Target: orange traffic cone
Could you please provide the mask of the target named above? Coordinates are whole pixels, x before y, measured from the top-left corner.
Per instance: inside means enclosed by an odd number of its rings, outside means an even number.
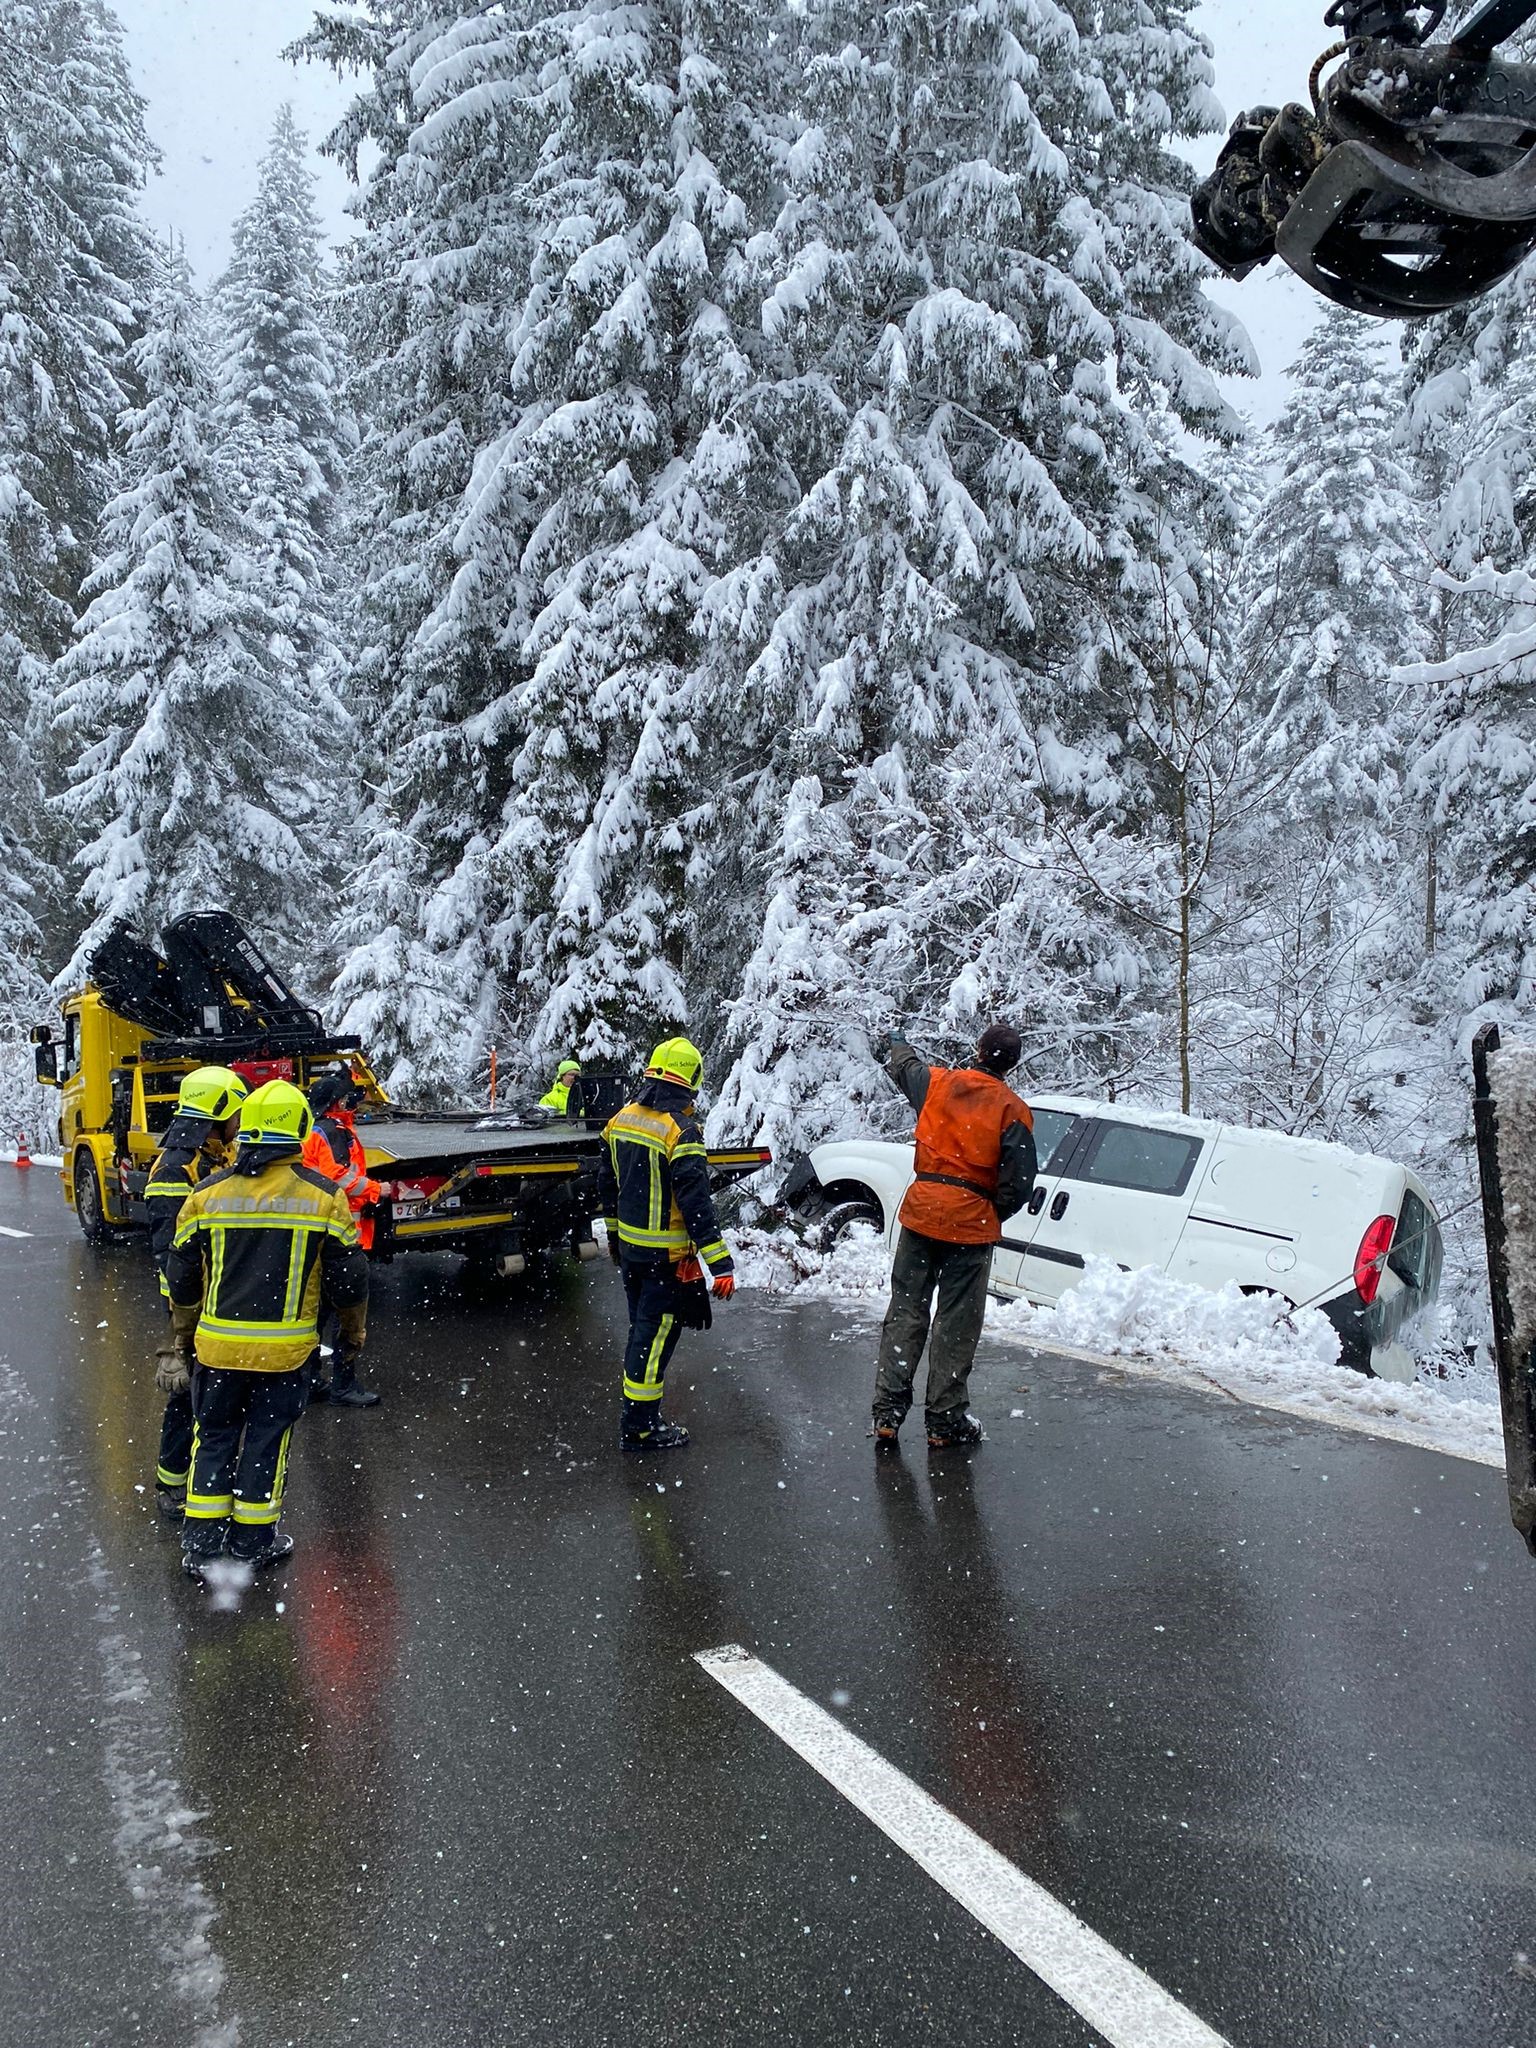
[[[16,1164],[18,1169],[31,1168],[32,1160],[25,1130],[18,1132]]]

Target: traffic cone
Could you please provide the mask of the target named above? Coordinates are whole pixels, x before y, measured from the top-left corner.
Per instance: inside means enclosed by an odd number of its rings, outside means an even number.
[[[25,1130],[18,1132],[17,1153],[15,1164],[18,1169],[31,1168],[32,1160]]]

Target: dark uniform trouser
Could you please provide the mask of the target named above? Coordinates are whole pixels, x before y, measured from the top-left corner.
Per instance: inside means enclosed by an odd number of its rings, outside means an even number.
[[[630,1327],[624,1362],[624,1394],[626,1401],[660,1404],[666,1370],[681,1335],[682,1326],[677,1314],[677,1287],[669,1260],[634,1258],[625,1252],[620,1261],[629,1309]],[[639,1425],[648,1428],[648,1419]]]
[[[184,1548],[196,1555],[217,1555],[228,1533],[230,1555],[254,1559],[270,1546],[280,1515],[291,1431],[305,1405],[309,1374],[308,1366],[283,1373],[199,1367],[195,1383],[195,1422],[183,1536]]]
[[[192,1388],[168,1396],[163,1416],[156,1475],[156,1486],[168,1492],[184,1493],[189,1478],[194,1427],[194,1392],[198,1368],[193,1366]]]
[[[902,1227],[893,1261],[890,1304],[882,1328],[873,1412],[876,1420],[900,1422],[911,1408],[914,1376],[926,1342],[930,1342],[925,1411],[930,1423],[965,1410],[969,1377],[982,1330],[993,1247],[989,1244],[952,1244],[929,1238]]]

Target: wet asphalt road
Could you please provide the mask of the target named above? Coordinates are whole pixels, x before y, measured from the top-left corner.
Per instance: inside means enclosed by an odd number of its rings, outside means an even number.
[[[991,1344],[973,1386],[993,1437],[977,1454],[875,1460],[864,1437],[870,1326],[825,1308],[743,1300],[680,1353],[670,1406],[695,1428],[695,1446],[670,1460],[622,1460],[612,1448],[620,1301],[606,1264],[467,1295],[451,1260],[405,1261],[378,1274],[370,1371],[388,1402],[370,1415],[313,1410],[295,1440],[288,1523],[301,1548],[229,1613],[179,1576],[149,1496],[158,1413],[149,1365],[160,1314],[141,1247],[85,1248],[47,1170],[0,1175],[0,1247],[0,1605],[4,2048],[252,2048],[523,2043],[1094,2043],[1092,2030],[692,1662],[694,1650],[740,1641],[847,1723],[1240,2048],[1529,2048],[1536,2039],[1536,1847],[1532,1843],[1536,1569],[1508,1529],[1495,1472]]]

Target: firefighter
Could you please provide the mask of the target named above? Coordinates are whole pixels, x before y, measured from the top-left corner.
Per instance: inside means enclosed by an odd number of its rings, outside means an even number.
[[[549,1110],[556,1116],[564,1116],[570,1113],[570,1098],[573,1086],[581,1077],[581,1067],[577,1060],[568,1057],[559,1063],[555,1079],[548,1092],[540,1099],[539,1106]]]
[[[255,1569],[289,1555],[293,1541],[279,1530],[289,1437],[305,1403],[322,1305],[339,1312],[342,1344],[355,1359],[366,1333],[367,1265],[345,1195],[333,1180],[303,1165],[300,1154],[313,1122],[303,1094],[289,1082],[273,1081],[253,1091],[241,1108],[235,1164],[195,1187],[183,1205],[165,1271],[177,1333],[196,1352],[195,1423],[183,1529],[183,1566],[195,1577],[222,1552]]]
[[[630,1328],[624,1363],[620,1440],[622,1449],[676,1449],[688,1444],[688,1430],[664,1419],[661,1408],[665,1373],[684,1326],[707,1327],[709,1295],[724,1302],[735,1292],[734,1263],[720,1233],[710,1192],[706,1154],[695,1112],[695,1097],[702,1070],[701,1055],[686,1038],[673,1038],[654,1048],[641,1091],[604,1127],[599,1184],[611,1256],[621,1269],[628,1303]],[[700,1260],[711,1276],[706,1292]]]
[[[901,1229],[892,1267],[891,1300],[882,1328],[873,1409],[873,1435],[882,1444],[893,1445],[912,1402],[914,1375],[926,1341],[930,1350],[925,1401],[928,1439],[931,1448],[978,1443],[985,1432],[967,1406],[968,1380],[982,1328],[992,1256],[1002,1222],[1024,1207],[1033,1189],[1037,1167],[1030,1109],[1003,1081],[1021,1058],[1021,1039],[1014,1027],[994,1023],[981,1034],[974,1064],[954,1069],[928,1066],[898,1033],[879,1050],[894,1081],[918,1113],[915,1140],[915,1177],[898,1211]]]
[[[372,1210],[382,1197],[382,1185],[369,1176],[365,1150],[356,1130],[356,1112],[366,1099],[366,1089],[350,1070],[344,1067],[324,1072],[312,1085],[307,1099],[316,1123],[301,1152],[303,1164],[337,1182],[347,1197],[365,1254],[373,1247],[376,1226]],[[354,1359],[336,1341],[327,1319],[327,1334],[335,1361],[329,1382],[316,1377],[310,1399],[357,1407],[379,1406],[381,1394],[362,1385],[357,1379]]]
[[[194,1186],[229,1162],[240,1107],[249,1092],[245,1081],[231,1069],[207,1065],[185,1075],[180,1084],[176,1111],[150,1169],[144,1195],[149,1217],[151,1251],[158,1270],[161,1294],[169,1302],[164,1270],[182,1205]],[[167,1397],[160,1438],[155,1487],[156,1506],[165,1519],[179,1522],[183,1513],[193,1430],[192,1351],[168,1333],[156,1355],[155,1385]]]

